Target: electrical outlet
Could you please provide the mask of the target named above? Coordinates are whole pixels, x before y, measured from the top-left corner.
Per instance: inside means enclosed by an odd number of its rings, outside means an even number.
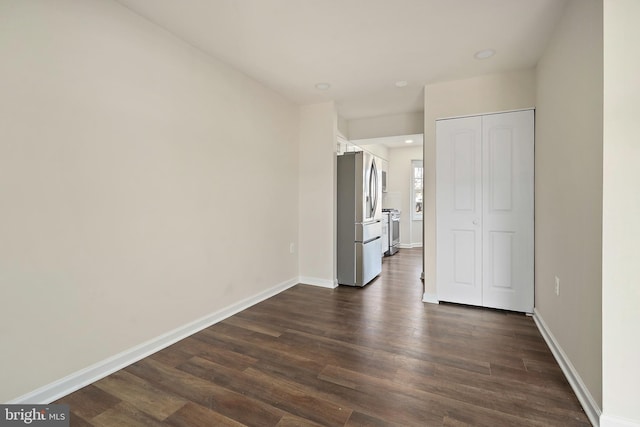
[[[560,280],[556,275],[555,278],[555,292],[557,296],[559,296],[560,290]]]
[[[295,253],[295,245],[294,243],[290,243],[289,250],[291,254]]]

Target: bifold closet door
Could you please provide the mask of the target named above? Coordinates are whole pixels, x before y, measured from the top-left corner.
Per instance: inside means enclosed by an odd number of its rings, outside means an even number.
[[[483,116],[482,130],[483,136],[483,213],[482,217],[483,267],[483,306],[532,313],[534,301],[534,114],[533,110],[496,114]]]
[[[474,305],[482,305],[482,231],[480,222],[482,214],[482,118],[478,116],[436,121],[436,194],[437,246],[436,261],[437,294],[439,300]]]
[[[436,125],[436,210],[437,244],[436,283],[439,300],[526,312],[533,312],[533,165],[534,155],[533,110],[454,119],[439,120]]]

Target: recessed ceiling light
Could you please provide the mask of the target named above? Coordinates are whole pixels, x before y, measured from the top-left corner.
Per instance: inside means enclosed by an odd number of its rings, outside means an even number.
[[[328,83],[324,83],[324,82],[322,83],[317,83],[315,86],[316,89],[323,91],[327,90],[332,86]]]
[[[474,55],[475,58],[480,60],[485,59],[487,59],[495,55],[495,50],[491,49],[485,49],[477,52]]]
[[[399,88],[404,87],[405,87],[409,84],[407,83],[409,82],[402,80],[395,82],[395,86]]]
[[[405,140],[405,143],[410,144],[414,142],[412,139],[409,139]]]

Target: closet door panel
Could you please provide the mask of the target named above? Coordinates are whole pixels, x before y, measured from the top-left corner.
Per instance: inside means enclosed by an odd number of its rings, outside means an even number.
[[[482,153],[480,116],[468,118],[438,121],[436,125],[436,158],[437,168],[436,173],[437,257],[436,283],[439,300],[475,305],[482,305],[482,238],[480,218],[482,213],[482,190],[481,171]]]
[[[482,237],[483,271],[482,277],[484,306],[532,313],[534,292],[533,282],[534,196],[534,123],[533,110],[508,113],[487,115],[482,117],[483,139],[482,155],[483,205],[482,219],[483,225]]]

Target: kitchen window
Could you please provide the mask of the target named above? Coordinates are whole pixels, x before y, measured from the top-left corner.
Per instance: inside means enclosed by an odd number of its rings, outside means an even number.
[[[412,220],[423,220],[423,186],[424,180],[423,175],[424,173],[422,160],[412,160],[412,181],[411,185],[412,205]]]

